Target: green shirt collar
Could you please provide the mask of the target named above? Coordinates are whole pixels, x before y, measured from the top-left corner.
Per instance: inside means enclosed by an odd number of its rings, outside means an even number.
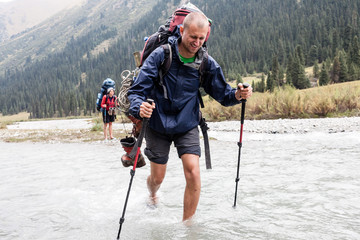
[[[194,56],[190,58],[185,58],[179,53],[180,60],[184,63],[193,63],[195,60],[195,56]]]

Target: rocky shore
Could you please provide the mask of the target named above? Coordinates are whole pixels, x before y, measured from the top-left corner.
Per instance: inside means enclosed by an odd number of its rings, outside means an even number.
[[[347,118],[329,118],[307,119],[288,119],[266,120],[245,120],[244,125],[244,131],[247,132],[257,133],[280,134],[298,134],[296,133],[302,134],[312,132],[325,132],[329,133],[346,132],[360,132],[360,117],[351,117]],[[239,131],[240,121],[228,121],[224,122],[216,122],[208,124],[212,131]]]

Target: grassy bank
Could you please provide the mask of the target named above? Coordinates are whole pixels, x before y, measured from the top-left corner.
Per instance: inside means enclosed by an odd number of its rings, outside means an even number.
[[[4,115],[0,114],[0,129],[2,129],[6,127],[6,125],[11,124],[15,122],[25,121],[29,119],[30,114],[25,112],[22,112],[15,115],[11,115],[3,116]]]
[[[249,119],[266,119],[289,118],[307,118],[330,117],[360,116],[360,81],[344,83],[301,90],[297,90],[288,86],[284,88],[279,89],[272,93],[254,93],[250,100],[246,103],[246,117]],[[224,107],[215,101],[204,97],[205,107],[202,111],[206,119],[210,121],[237,120],[239,117],[241,105],[229,107]]]

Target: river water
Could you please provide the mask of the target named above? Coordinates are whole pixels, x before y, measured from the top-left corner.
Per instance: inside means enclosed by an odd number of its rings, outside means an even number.
[[[201,166],[202,192],[197,212],[193,220],[187,224],[182,223],[182,209],[183,193],[185,182],[180,161],[172,148],[166,177],[159,192],[160,202],[156,209],[149,208],[146,203],[148,194],[145,181],[149,171],[149,164],[136,171],[120,239],[149,239],[153,240],[172,239],[318,239],[360,239],[360,141],[359,132],[311,132],[303,134],[273,134],[244,132],[237,203],[237,207],[233,208],[238,151],[239,131],[212,131],[210,137],[213,170],[206,170],[204,158],[200,159]],[[68,240],[91,239],[116,239],[117,233],[130,178],[129,168],[123,168],[119,160],[123,152],[118,143],[11,143],[0,142],[0,240],[23,239],[64,239]]]

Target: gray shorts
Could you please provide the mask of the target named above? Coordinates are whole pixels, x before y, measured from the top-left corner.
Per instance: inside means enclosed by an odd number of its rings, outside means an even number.
[[[145,140],[146,138],[146,147],[144,151],[149,160],[155,163],[162,164],[166,164],[168,160],[171,143],[173,142],[177,150],[179,158],[184,154],[194,154],[200,157],[201,153],[199,137],[199,132],[198,127],[193,128],[187,132],[178,134],[165,134],[159,133],[153,130],[148,127],[146,130]]]

